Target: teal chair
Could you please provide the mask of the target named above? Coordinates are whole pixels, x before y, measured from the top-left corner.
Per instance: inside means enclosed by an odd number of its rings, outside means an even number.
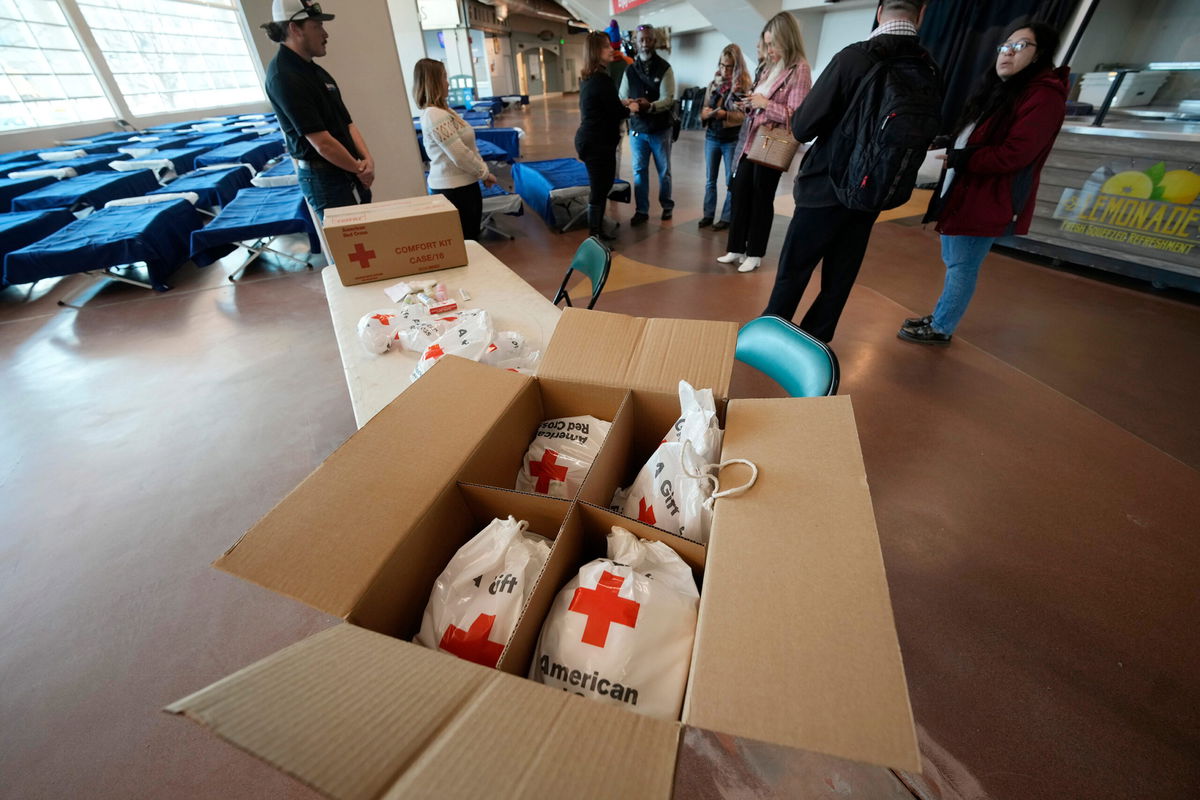
[[[592,293],[587,309],[592,309],[595,305],[608,277],[611,265],[611,250],[598,238],[592,235],[579,246],[567,270],[562,283],[553,301],[555,305],[564,300],[567,306],[572,306],[567,287],[574,272],[579,272],[591,279]]]
[[[761,371],[774,380],[792,397],[809,397],[830,396],[836,394],[839,383],[839,365],[835,354],[829,346],[802,330],[793,323],[777,316],[769,315],[751,320],[738,331],[735,355],[737,360]]]

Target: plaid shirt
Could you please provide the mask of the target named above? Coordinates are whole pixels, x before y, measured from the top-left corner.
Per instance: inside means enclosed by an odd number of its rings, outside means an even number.
[[[904,20],[891,20],[880,25],[870,34],[870,38],[885,34],[918,36],[918,32],[915,26],[910,21]]]
[[[772,87],[768,95],[769,101],[764,110],[748,116],[739,139],[741,146],[738,151],[740,156],[748,151],[753,142],[758,128],[765,123],[786,126],[790,126],[791,117],[812,88],[812,79],[810,65],[802,59],[800,62],[784,71]]]

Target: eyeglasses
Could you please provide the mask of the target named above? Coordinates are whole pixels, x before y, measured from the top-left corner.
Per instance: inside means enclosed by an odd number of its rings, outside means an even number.
[[[1035,43],[1022,40],[1012,43],[1007,43],[997,47],[997,54],[1001,55],[1008,54],[1014,54],[1020,52],[1028,47],[1036,47]]]

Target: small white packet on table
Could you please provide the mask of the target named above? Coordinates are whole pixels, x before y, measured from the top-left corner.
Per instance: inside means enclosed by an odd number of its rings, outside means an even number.
[[[557,595],[542,629],[529,677],[538,682],[665,720],[679,719],[688,675],[698,613],[699,593],[690,568],[671,548],[660,542],[641,540],[623,528],[614,526],[608,537],[608,558],[589,562]]]
[[[534,438],[527,451],[516,479],[516,490],[563,498],[571,498],[576,494],[611,427],[611,423],[591,416],[579,416],[542,421]]]
[[[437,579],[423,616],[421,629],[414,641],[431,649],[439,649],[475,663],[494,668],[515,628],[538,575],[547,560],[551,545],[550,539],[527,532],[528,523],[510,516],[504,520],[497,518],[460,548]]]

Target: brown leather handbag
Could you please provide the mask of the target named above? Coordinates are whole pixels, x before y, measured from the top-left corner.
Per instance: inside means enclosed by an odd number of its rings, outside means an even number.
[[[769,168],[785,172],[789,169],[800,145],[792,135],[789,127],[763,123],[759,126],[747,155],[747,159]]]

